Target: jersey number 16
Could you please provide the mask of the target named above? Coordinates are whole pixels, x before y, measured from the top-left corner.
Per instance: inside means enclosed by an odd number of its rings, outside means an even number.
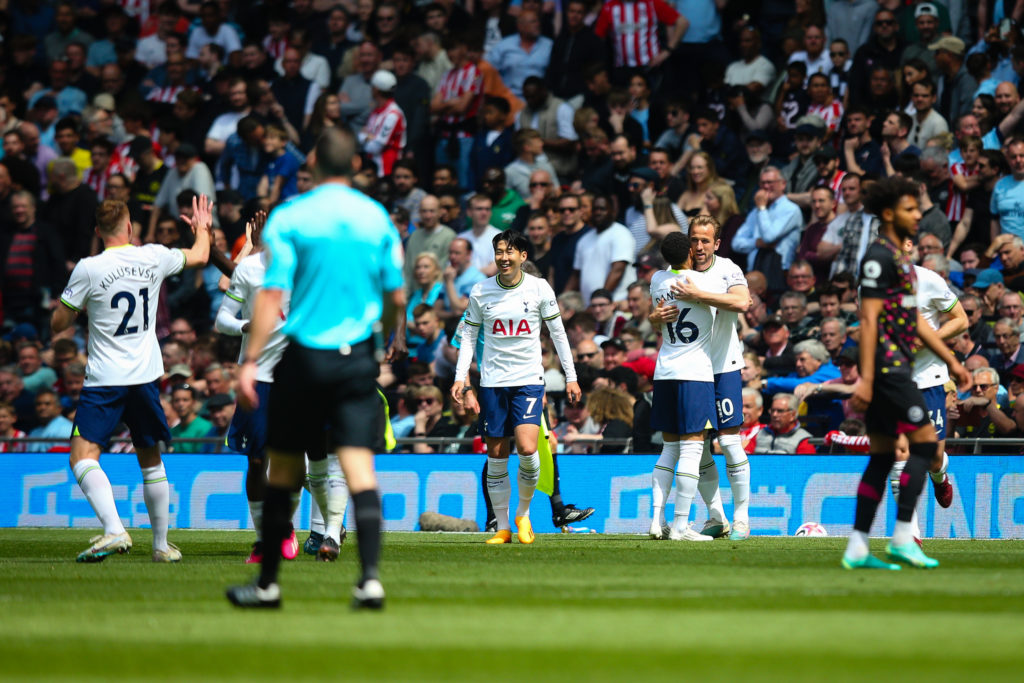
[[[136,309],[136,297],[131,293],[127,291],[121,291],[112,296],[110,305],[112,309],[119,309],[122,301],[127,302],[127,306],[122,319],[117,329],[114,334],[114,337],[138,333],[139,329],[137,325],[128,326]],[[139,293],[143,303],[143,330],[148,330],[149,322],[149,311],[148,288],[142,288]]]
[[[678,343],[687,344],[695,341],[699,333],[697,325],[692,322],[685,321],[686,316],[690,312],[691,308],[682,308],[679,313],[679,318],[673,323],[667,323],[665,326],[668,333],[669,339],[672,344]]]

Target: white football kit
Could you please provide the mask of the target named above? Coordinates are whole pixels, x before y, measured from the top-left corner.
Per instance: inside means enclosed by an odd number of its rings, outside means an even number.
[[[956,304],[958,299],[941,276],[931,270],[914,265],[917,280],[916,299],[920,313],[934,331],[941,327],[941,314],[949,312]],[[914,363],[914,381],[919,389],[926,389],[944,384],[950,379],[947,365],[930,349],[924,347],[915,354]]]
[[[713,368],[715,375],[741,370],[744,366],[743,353],[743,345],[737,332],[738,312],[715,308],[716,312],[712,333],[713,341],[710,350]],[[702,281],[701,289],[716,294],[725,294],[734,286],[747,286],[747,282],[741,269],[732,260],[714,255],[711,267],[699,273],[707,278]]]
[[[471,291],[465,319],[466,325],[459,353],[455,375],[455,381],[465,381],[471,364],[477,336],[482,328],[486,334],[482,357],[479,361],[482,387],[508,387],[544,384],[540,330],[542,321],[547,324],[568,383],[577,381],[570,347],[562,323],[555,295],[546,280],[523,273],[519,284],[513,287],[506,287],[498,282],[498,275],[475,284]]]
[[[671,301],[679,310],[679,316],[676,321],[662,325],[662,346],[658,354],[654,376],[654,380],[681,380],[714,382],[714,375],[711,353],[715,310],[705,304],[676,300],[670,288],[677,279],[684,279],[692,282],[701,289],[709,289],[710,278],[707,274],[689,270],[677,271],[666,270],[655,273],[651,282],[651,296],[656,306]]]
[[[88,356],[85,386],[131,386],[149,383],[160,378],[164,370],[155,324],[160,292],[164,279],[183,271],[186,260],[181,249],[169,249],[160,245],[150,244],[140,247],[129,245],[105,249],[101,254],[83,259],[76,265],[61,298],[63,304],[76,311],[88,313]]]
[[[264,250],[256,254],[249,255],[237,264],[216,319],[216,329],[223,333],[243,336],[239,360],[240,365],[244,360],[249,340],[249,334],[241,331],[245,323],[252,320],[252,308],[258,292],[263,286],[269,254]],[[289,340],[281,331],[288,313],[289,293],[285,291],[282,302],[282,315],[276,323],[266,344],[257,362],[257,380],[263,382],[272,382],[274,369],[281,358]],[[241,313],[241,320],[237,317]]]

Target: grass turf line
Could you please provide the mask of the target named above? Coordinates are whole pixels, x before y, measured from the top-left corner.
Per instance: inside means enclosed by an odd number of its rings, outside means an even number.
[[[243,566],[252,534],[244,532],[170,532],[185,555],[180,566],[150,563],[150,531],[133,529],[134,553],[93,565],[76,564],[73,557],[88,544],[90,530],[5,529],[0,530],[0,679],[138,678],[281,680],[334,674],[346,680],[640,681],[737,676],[765,680],[890,680],[901,670],[936,681],[982,675],[985,680],[1018,680],[1024,637],[1024,542],[927,542],[926,549],[944,564],[936,571],[847,572],[837,568],[844,539],[769,539],[701,544],[650,541],[638,536],[593,535],[581,536],[541,535],[533,546],[486,547],[483,535],[386,533],[382,571],[389,602],[383,614],[351,613],[347,603],[357,564],[354,539],[343,546],[339,563],[322,564],[305,555],[282,566],[283,611],[254,613],[232,609],[222,595],[225,586],[252,578],[255,568]],[[873,551],[881,555],[883,542],[873,541]]]

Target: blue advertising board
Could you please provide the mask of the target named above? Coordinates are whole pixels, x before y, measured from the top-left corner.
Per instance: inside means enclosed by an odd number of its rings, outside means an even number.
[[[856,489],[867,456],[751,456],[752,488],[750,511],[752,535],[791,535],[804,522],[821,522],[831,535],[847,535],[852,525]],[[950,509],[936,506],[929,483],[918,510],[924,536],[937,538],[1024,539],[1024,458],[1017,456],[954,456],[949,469],[956,491]],[[383,499],[386,530],[416,530],[421,512],[433,511],[484,523],[485,509],[480,484],[482,455],[380,455],[376,461]],[[656,455],[560,455],[559,462],[563,498],[581,507],[595,507],[596,513],[582,524],[600,533],[646,533],[651,521],[651,473]],[[96,527],[97,521],[67,466],[67,454],[0,454],[0,526]],[[171,486],[171,527],[243,529],[252,527],[244,492],[246,458],[235,455],[166,454],[165,461]],[[108,454],[101,460],[112,484],[119,511],[127,527],[148,526],[139,469],[134,455]],[[537,532],[553,532],[547,496],[538,492],[530,512]],[[872,535],[891,534],[895,507],[891,495],[885,495]],[[298,528],[308,527],[310,499],[306,493],[295,520]],[[731,514],[731,494],[719,459],[723,501]],[[702,502],[694,505],[692,519],[698,526],[707,518]],[[509,463],[515,488],[515,458]],[[667,515],[674,514],[670,500]]]

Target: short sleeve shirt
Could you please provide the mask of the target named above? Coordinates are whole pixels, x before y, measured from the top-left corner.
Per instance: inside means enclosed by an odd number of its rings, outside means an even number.
[[[861,265],[860,292],[861,299],[881,299],[883,304],[878,324],[878,335],[876,357],[876,368],[879,373],[908,375],[912,374],[917,322],[916,277],[909,256],[884,236],[880,237],[868,247]]]

